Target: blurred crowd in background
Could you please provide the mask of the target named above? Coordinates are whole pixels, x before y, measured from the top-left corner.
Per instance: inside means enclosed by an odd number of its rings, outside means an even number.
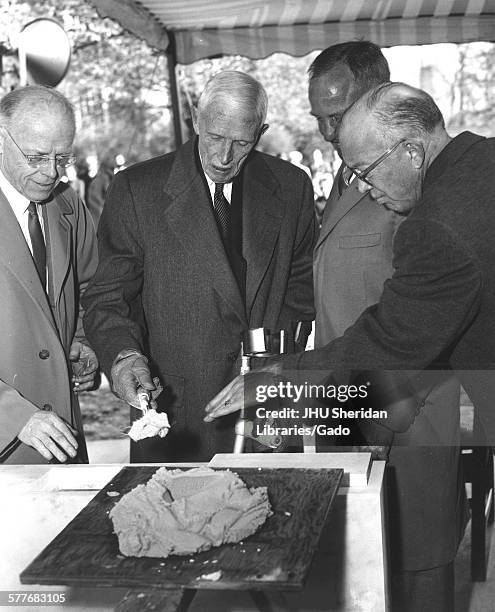
[[[86,204],[91,213],[95,226],[97,226],[104,203],[106,192],[115,174],[127,166],[125,155],[117,150],[111,150],[102,153],[99,157],[92,155],[88,156],[80,155],[75,165],[65,168],[65,176],[61,179],[68,183],[76,191]],[[339,162],[331,150],[325,156],[320,149],[314,149],[310,160],[305,160],[302,152],[295,150],[279,153],[278,156],[289,161],[306,172],[312,181],[315,201],[315,213],[320,224],[326,200],[330,193]]]

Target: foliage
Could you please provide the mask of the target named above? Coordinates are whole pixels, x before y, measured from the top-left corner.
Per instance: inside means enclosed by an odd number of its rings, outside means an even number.
[[[493,136],[495,132],[495,43],[478,43],[476,44],[465,44],[459,46],[459,67],[452,88],[452,106],[456,112],[449,123],[449,129],[454,134],[467,129],[471,130],[486,136]]]
[[[304,153],[307,164],[311,159],[311,155],[314,149],[319,148],[331,159],[331,145],[325,144],[318,131],[316,122],[309,114],[309,104],[307,98],[307,83],[306,70],[317,53],[315,52],[301,58],[296,58],[282,53],[274,54],[265,59],[253,60],[240,56],[201,60],[190,65],[179,67],[179,82],[184,95],[186,114],[188,106],[195,104],[208,79],[221,70],[240,70],[250,74],[261,82],[267,91],[269,100],[269,105],[267,121],[271,127],[260,142],[260,147],[270,153],[274,154],[287,153],[295,148]]]
[[[113,395],[107,386],[98,388],[98,390],[89,392],[84,392],[79,395],[79,399],[85,435],[87,440],[96,440],[122,438],[129,426],[130,412],[127,404]]]
[[[91,3],[83,0],[0,0],[0,43],[11,49],[16,49],[16,35],[26,23],[38,17],[51,17],[59,21],[68,34],[72,47],[71,68],[59,88],[75,105],[78,117],[77,152],[102,156],[110,149],[124,153],[128,163],[170,150],[173,146],[172,124],[166,60],[165,56],[151,49],[142,41],[124,31],[117,23],[107,19],[101,19]],[[275,54],[265,59],[255,61],[242,57],[227,57],[203,60],[187,66],[179,66],[177,71],[184,122],[184,135],[189,136],[192,130],[189,107],[195,103],[207,80],[219,70],[235,69],[247,72],[260,80],[267,90],[270,102],[268,120],[270,127],[259,146],[272,153],[279,154],[297,148],[305,153],[307,164],[315,147],[329,152],[332,148],[323,142],[308,112],[306,70],[314,54],[298,59],[284,54]],[[17,77],[6,74],[0,87],[0,94],[16,84]],[[14,64],[11,55],[10,68]]]
[[[172,140],[170,129],[170,109],[166,60],[164,56],[155,52],[142,41],[124,31],[119,25],[109,19],[101,19],[91,4],[82,0],[0,0],[0,42],[8,40],[10,48],[16,46],[15,36],[26,23],[38,17],[50,17],[59,21],[69,36],[72,48],[71,68],[59,88],[75,105],[78,117],[78,135],[77,148],[89,154],[104,154],[109,148],[118,149],[131,161],[171,148]]]

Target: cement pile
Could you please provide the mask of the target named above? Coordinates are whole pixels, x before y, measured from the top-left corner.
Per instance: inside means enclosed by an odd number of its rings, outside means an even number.
[[[109,515],[113,522],[114,530],[118,537],[120,552],[126,556],[166,557],[171,554],[189,555],[226,543],[235,543],[254,533],[272,513],[268,499],[267,488],[261,487],[248,489],[239,476],[229,470],[213,470],[204,466],[185,471],[160,468],[146,484],[139,485],[127,494],[114,506]]]

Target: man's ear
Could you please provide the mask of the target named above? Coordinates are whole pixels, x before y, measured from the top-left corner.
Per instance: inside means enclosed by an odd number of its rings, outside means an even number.
[[[425,159],[425,152],[422,142],[413,140],[406,142],[405,146],[410,159],[412,165],[414,169],[419,170],[423,166]]]
[[[199,133],[198,124],[198,111],[196,106],[191,106],[191,117],[194,130],[197,134]]]
[[[266,132],[269,127],[269,124],[263,124],[260,129],[254,146],[256,146],[258,143],[262,135]]]

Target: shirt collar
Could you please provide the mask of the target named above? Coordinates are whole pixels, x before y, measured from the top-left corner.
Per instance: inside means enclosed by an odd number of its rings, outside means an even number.
[[[223,192],[228,201],[231,202],[232,196],[232,182],[228,182],[230,183],[224,183],[224,185]],[[204,170],[203,170],[207,183],[211,193],[213,194],[215,190],[215,183],[207,174]]]
[[[15,189],[4,175],[0,169],[0,188],[4,194],[12,208],[17,214],[22,214],[26,211],[29,206],[30,200],[24,196],[18,191]]]
[[[199,160],[199,165],[206,179],[207,183],[212,199],[213,200],[215,189],[216,184],[207,174],[204,169],[204,166],[199,149],[199,137],[197,137],[196,142],[197,160]],[[230,204],[232,197],[232,182],[224,183],[223,193]]]

